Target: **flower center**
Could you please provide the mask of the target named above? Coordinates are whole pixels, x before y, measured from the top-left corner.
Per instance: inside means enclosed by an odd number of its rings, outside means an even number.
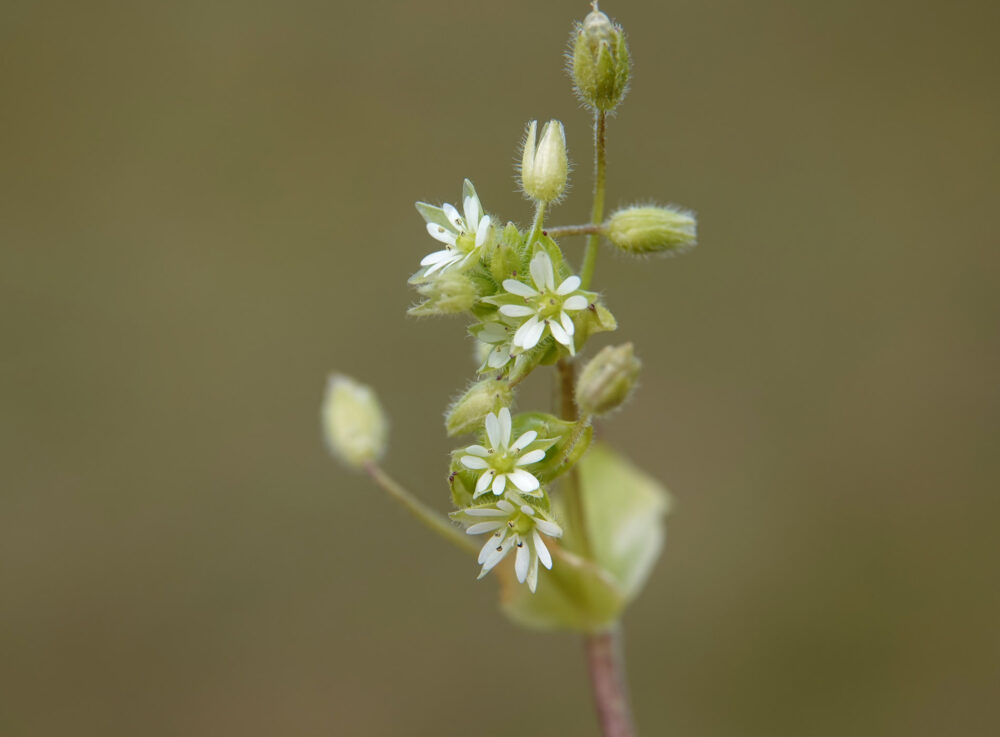
[[[475,243],[476,239],[474,234],[462,233],[456,239],[456,249],[465,254],[471,253],[476,248]]]
[[[562,297],[550,292],[544,293],[536,299],[536,310],[538,318],[542,320],[557,318],[562,308]]]
[[[497,451],[490,457],[490,464],[493,470],[498,474],[509,473],[515,470],[515,463],[517,459],[515,455],[504,451]]]

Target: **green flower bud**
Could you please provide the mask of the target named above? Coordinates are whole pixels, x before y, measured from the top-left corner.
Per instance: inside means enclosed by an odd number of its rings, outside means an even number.
[[[584,368],[580,374],[576,390],[576,402],[580,411],[586,415],[600,415],[615,409],[628,399],[635,385],[641,365],[640,361],[634,356],[633,344],[627,343],[620,346],[608,346],[602,349]]]
[[[418,286],[418,291],[426,300],[410,309],[407,313],[417,316],[440,315],[462,313],[471,310],[479,296],[478,291],[472,279],[456,269],[440,272],[429,281]]]
[[[606,234],[609,240],[620,249],[635,254],[663,253],[674,255],[685,252],[696,245],[696,220],[694,214],[688,211],[676,208],[651,206],[649,207],[631,207],[617,211],[611,216],[606,227]]]
[[[343,462],[352,467],[359,468],[383,455],[387,444],[387,421],[376,396],[371,388],[343,375],[335,374],[329,377],[322,406],[321,417],[325,438],[330,451]]]
[[[524,147],[520,174],[522,189],[528,197],[537,201],[548,203],[558,200],[565,191],[568,173],[568,163],[564,129],[561,121],[551,120],[543,127],[540,143],[535,147],[537,121],[533,121],[528,125]]]
[[[607,15],[599,11],[594,3],[595,9],[587,15],[583,23],[576,25],[571,36],[569,64],[576,93],[583,102],[601,111],[612,111],[621,101],[626,93],[630,74],[630,62],[629,53],[621,27],[611,22]]]
[[[480,431],[487,415],[492,412],[497,414],[502,407],[509,407],[513,398],[513,392],[508,382],[490,379],[473,384],[463,395],[453,402],[446,414],[445,423],[448,435],[453,436]]]

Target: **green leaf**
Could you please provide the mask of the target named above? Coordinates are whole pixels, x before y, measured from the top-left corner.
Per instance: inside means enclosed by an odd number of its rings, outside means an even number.
[[[669,493],[658,481],[636,467],[619,454],[603,444],[594,443],[579,464],[588,537],[595,561],[613,577],[624,594],[626,601],[631,601],[641,590],[662,548],[664,537],[663,519],[670,506]]]
[[[505,561],[497,570],[501,583],[501,607],[505,614],[516,623],[529,628],[546,630],[561,629],[588,632],[600,631],[615,621],[624,605],[624,596],[610,576],[592,564],[553,545],[551,549],[554,559],[553,570],[540,569],[537,591],[533,594],[515,578],[512,561]]]

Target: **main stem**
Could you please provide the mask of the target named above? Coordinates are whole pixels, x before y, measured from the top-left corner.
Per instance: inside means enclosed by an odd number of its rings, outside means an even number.
[[[598,633],[584,635],[584,646],[594,701],[604,737],[635,737],[619,628],[617,622],[612,628]],[[580,275],[583,289],[589,289],[593,278],[603,222],[606,185],[606,113],[598,110],[595,114],[594,134],[595,150],[595,178],[591,222]],[[580,553],[589,560],[593,559],[591,544],[587,533],[586,516],[578,467],[574,467],[567,475],[565,482],[565,499],[571,524],[579,531],[581,548]],[[576,378],[573,363],[564,359],[557,364],[560,413],[564,419],[576,420],[575,392]]]
[[[593,203],[591,215],[591,226],[599,226],[603,222],[606,184],[606,113],[598,109],[595,113],[594,135],[595,151],[595,174]],[[582,289],[589,289],[592,281],[600,239],[600,232],[593,232],[589,236],[586,244],[581,272]]]
[[[622,649],[620,630],[616,627],[597,634],[593,634],[585,636],[585,650],[589,668],[592,690],[604,737],[635,737],[635,731],[629,702]]]

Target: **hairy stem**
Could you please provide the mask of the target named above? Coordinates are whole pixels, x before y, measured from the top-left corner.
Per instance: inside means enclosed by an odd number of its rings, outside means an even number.
[[[591,219],[591,226],[598,226],[603,222],[606,182],[606,112],[598,110],[595,114],[594,137],[595,159],[595,171],[594,192]],[[580,275],[583,289],[589,289],[593,276],[600,239],[600,231],[595,231],[589,235],[585,249],[583,263]]]
[[[478,553],[478,546],[440,514],[422,502],[373,462],[365,464],[365,470],[375,483],[387,492],[395,500],[401,504],[419,521],[430,529],[464,550],[468,552]]]
[[[538,201],[536,205],[536,209],[531,231],[528,238],[527,245],[529,248],[541,235],[546,206],[544,202]]]
[[[635,737],[635,732],[628,695],[628,690],[623,658],[620,630],[616,627],[603,632],[587,635],[585,639],[585,649],[593,695],[599,719],[604,737]]]
[[[565,237],[565,236],[602,234],[605,229],[603,224],[598,225],[590,224],[581,225],[561,226],[552,228],[548,228],[543,232],[553,238]]]

